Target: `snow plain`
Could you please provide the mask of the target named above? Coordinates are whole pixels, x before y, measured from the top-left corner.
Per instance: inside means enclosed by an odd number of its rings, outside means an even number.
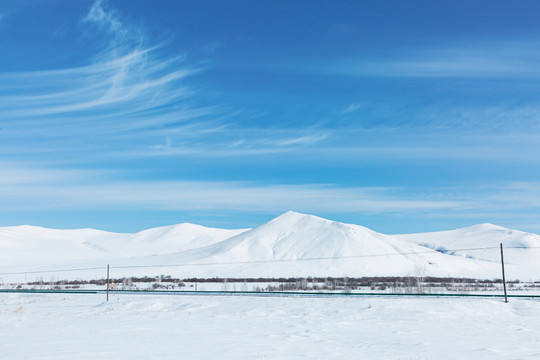
[[[113,294],[108,304],[102,295],[47,294],[0,294],[0,357],[4,359],[116,359],[395,359],[540,359],[540,301],[511,299],[507,305],[502,300],[470,298],[389,298],[371,297],[349,298],[186,296]]]

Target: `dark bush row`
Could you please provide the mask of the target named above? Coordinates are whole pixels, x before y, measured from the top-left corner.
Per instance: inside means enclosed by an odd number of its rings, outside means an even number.
[[[179,284],[184,282],[201,283],[266,283],[297,284],[300,282],[314,284],[324,284],[324,286],[334,286],[356,288],[377,285],[396,286],[417,286],[419,282],[433,286],[444,286],[448,284],[497,284],[503,281],[500,279],[480,279],[449,277],[358,277],[307,277],[299,278],[293,277],[285,278],[281,277],[277,278],[222,278],[218,277],[208,278],[186,278],[182,279],[169,276],[162,275],[155,277],[142,277],[120,278],[110,279],[109,283],[123,283],[128,279],[133,283],[143,283],[162,282]],[[106,284],[106,279],[98,279],[96,280],[90,280],[52,281],[38,281],[27,283],[30,285],[82,285],[90,284],[102,286]],[[507,281],[507,283],[517,284],[520,280]]]

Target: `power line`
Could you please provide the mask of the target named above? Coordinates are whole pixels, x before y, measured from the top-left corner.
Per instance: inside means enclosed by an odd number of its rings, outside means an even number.
[[[378,257],[395,256],[425,254],[432,254],[436,252],[441,253],[441,251],[435,250],[430,251],[415,252],[401,253],[373,254],[357,255],[347,256],[325,257],[300,258],[294,259],[284,259],[262,260],[228,262],[210,263],[196,263],[174,264],[137,265],[116,266],[110,267],[117,269],[141,268],[162,267],[172,267],[195,266],[225,265],[257,264],[264,263],[271,263],[294,262],[306,261],[329,260],[352,259],[357,258]],[[466,249],[444,250],[450,252],[479,250],[490,249],[494,248],[498,250],[498,247],[488,247],[484,248],[472,248]]]
[[[240,265],[245,264],[283,263],[292,262],[331,260],[352,259],[359,258],[380,257],[410,255],[416,255],[440,253],[445,254],[466,251],[474,251],[499,249],[498,245],[491,247],[462,248],[458,249],[433,249],[429,251],[409,252],[401,253],[369,254],[345,256],[323,257],[302,258],[292,259],[259,260],[245,261],[222,262],[204,263],[163,264],[145,265],[110,266],[111,269],[126,269],[149,268],[181,267],[198,266]],[[0,273],[0,275],[22,275],[29,274],[50,273],[67,272],[97,270],[105,270],[106,266],[99,267],[77,268],[66,269],[11,272]],[[511,247],[505,247],[505,249],[540,249],[540,247],[524,247],[515,246]]]
[[[49,270],[24,271],[20,272],[12,272],[0,273],[0,275],[20,275],[29,274],[50,273],[65,272],[82,271],[95,270],[106,269],[106,266],[102,266],[100,267],[78,268],[65,269]]]

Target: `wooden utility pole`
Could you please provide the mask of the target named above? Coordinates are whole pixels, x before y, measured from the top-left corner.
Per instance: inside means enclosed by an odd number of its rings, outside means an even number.
[[[107,282],[106,287],[107,285],[106,292],[106,299],[108,303],[109,299],[109,263],[107,266]]]
[[[506,304],[508,302],[506,286],[505,277],[504,263],[503,246],[501,242],[500,244],[501,257],[502,273],[502,279],[504,291],[505,301]]]

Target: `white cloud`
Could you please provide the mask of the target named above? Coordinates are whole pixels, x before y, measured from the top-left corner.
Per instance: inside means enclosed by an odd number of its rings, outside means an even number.
[[[399,54],[393,54],[371,58],[347,59],[336,61],[333,66],[324,65],[326,69],[334,73],[356,76],[397,77],[414,77],[437,78],[462,77],[469,78],[504,77],[540,77],[540,71],[536,60],[540,54],[537,41],[525,42],[526,41],[507,41],[494,44],[489,42],[466,43],[447,47],[401,50]]]
[[[351,104],[347,107],[341,111],[341,113],[346,114],[354,112],[362,108],[362,104],[358,103],[355,103]]]
[[[40,153],[48,149],[62,153],[79,152],[81,157],[86,157],[89,149],[111,156],[140,155],[162,156],[198,153],[219,153],[226,148],[232,154],[231,144],[236,144],[234,150],[237,155],[281,152],[302,147],[308,147],[329,137],[331,133],[312,129],[261,129],[236,126],[234,120],[240,112],[213,105],[197,106],[205,96],[188,81],[204,69],[189,65],[185,57],[172,55],[164,58],[162,45],[149,44],[142,30],[128,23],[102,1],[95,1],[81,21],[82,26],[97,26],[104,32],[109,42],[104,51],[100,49],[91,63],[83,66],[51,70],[10,73],[0,73],[0,116],[2,120],[2,136],[10,141],[0,143],[0,147],[13,154],[30,154],[33,149]]]
[[[540,206],[540,182],[506,182],[479,184],[472,186],[414,188],[400,187],[364,187],[327,184],[268,184],[250,181],[136,180],[126,180],[123,173],[97,170],[68,170],[60,168],[42,167],[35,164],[23,165],[0,161],[0,197],[2,201],[2,211],[40,211],[91,210],[168,211],[227,212],[234,211],[256,213],[275,213],[292,210],[308,213],[358,214],[373,215],[387,214],[391,216],[420,216],[424,218],[473,219],[477,221],[491,221],[505,226],[532,229]]]
[[[151,126],[162,126],[211,113],[210,109],[200,109],[177,106],[180,102],[190,97],[190,90],[180,83],[198,71],[179,62],[162,63],[152,57],[151,49],[133,51],[119,58],[83,67],[44,72],[11,74],[0,74],[0,79],[4,79],[4,87],[0,89],[0,116],[4,119],[8,129],[13,132],[19,131],[29,134],[36,132],[46,136],[48,132],[69,134],[84,131],[86,135],[109,133],[119,133],[138,128],[147,128]],[[20,81],[19,87],[24,87],[24,95],[11,95],[7,83]]]
[[[252,182],[166,181],[151,180],[147,181],[120,180],[104,172],[54,169],[31,166],[24,167],[8,163],[0,163],[0,171],[5,175],[0,183],[0,196],[3,200],[3,208],[12,210],[85,209],[89,208],[163,210],[204,210],[277,211],[293,209],[306,212],[331,211],[341,213],[354,212],[377,213],[458,208],[466,205],[458,201],[404,198],[396,194],[396,188],[351,187],[351,188],[320,184],[288,185],[270,185]]]
[[[107,153],[123,144],[127,148],[146,143],[140,138],[159,137],[164,132],[171,132],[190,123],[197,123],[197,131],[207,131],[215,126],[215,118],[222,116],[214,106],[197,107],[192,100],[195,93],[187,84],[187,79],[202,70],[189,65],[182,56],[170,56],[162,58],[160,45],[143,45],[148,41],[139,41],[141,32],[135,27],[125,23],[113,10],[107,9],[101,1],[96,1],[81,22],[83,26],[96,25],[103,29],[110,43],[104,51],[98,50],[95,58],[87,65],[76,67],[51,70],[9,73],[0,73],[0,116],[2,123],[3,148],[13,154],[26,154],[35,148],[37,153],[47,148],[67,152],[99,147],[102,152]]]
[[[103,0],[97,0],[91,6],[86,16],[82,19],[82,23],[88,23],[95,24],[104,31],[108,32],[113,35],[113,40],[116,42],[126,41],[128,37],[133,37],[133,32],[137,31],[137,28],[131,28],[121,21],[114,10],[105,8]]]

